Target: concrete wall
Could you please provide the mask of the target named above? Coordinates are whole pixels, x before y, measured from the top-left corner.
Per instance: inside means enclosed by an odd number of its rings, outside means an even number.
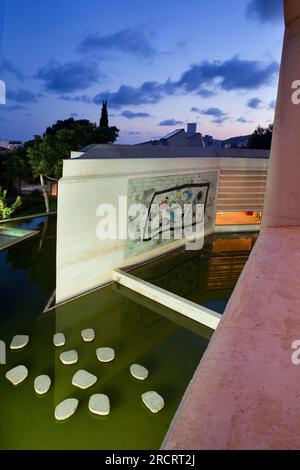
[[[112,269],[131,265],[160,255],[184,244],[186,240],[155,240],[134,242],[118,238],[114,240],[100,240],[95,233],[101,217],[97,216],[97,209],[100,204],[106,203],[113,204],[119,218],[119,196],[127,196],[130,203],[141,202],[148,206],[156,193],[181,188],[185,185],[209,183],[209,191],[205,222],[205,234],[212,233],[214,229],[218,184],[218,180],[221,168],[252,168],[267,166],[267,160],[254,158],[196,158],[193,153],[193,158],[121,158],[101,157],[115,151],[121,153],[119,146],[99,146],[98,153],[101,158],[95,158],[97,147],[80,157],[64,161],[63,178],[59,181],[57,250],[57,283],[56,300],[60,302],[87,291],[111,280]],[[141,147],[131,147],[132,151],[140,152]],[[250,152],[251,156],[256,154]]]
[[[288,227],[300,226],[300,193],[299,189],[300,167],[299,151],[300,143],[299,121],[300,117],[300,102],[299,98],[300,92],[300,63],[299,59],[300,47],[300,1],[286,0],[284,4],[285,10],[285,20],[286,26],[285,31],[277,100],[275,115],[269,176],[268,177],[266,203],[263,221],[264,227]]]

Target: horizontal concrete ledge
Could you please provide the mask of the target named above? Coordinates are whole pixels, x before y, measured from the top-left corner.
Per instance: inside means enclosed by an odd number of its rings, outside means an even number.
[[[187,391],[163,445],[165,449],[177,450],[182,449],[266,449],[275,450],[300,448],[300,391],[299,387],[300,367],[293,365],[291,358],[293,351],[291,347],[293,341],[300,339],[300,228],[272,228],[263,230],[243,271],[220,324],[216,331]]]
[[[37,218],[42,217],[48,216],[57,215],[57,212],[50,212],[48,213],[42,213],[36,214],[20,217],[3,220],[0,220],[0,224],[4,224],[16,222],[20,222]]]
[[[215,228],[215,233],[244,233],[259,232],[261,228],[261,225],[255,224],[251,225],[216,225]]]
[[[187,300],[181,297],[133,276],[120,270],[115,270],[113,273],[113,280],[121,285],[130,289],[137,293],[142,295],[185,316],[213,330],[216,329],[222,317],[221,315],[215,312],[193,302]]]
[[[145,145],[141,146],[125,145],[108,145],[100,144],[94,146],[81,155],[71,160],[100,159],[115,159],[121,158],[132,159],[137,158],[141,159],[156,158],[190,158],[213,157],[236,158],[257,158],[264,159],[269,158],[270,151],[266,150],[238,149],[212,148],[191,147],[181,146],[161,146]]]

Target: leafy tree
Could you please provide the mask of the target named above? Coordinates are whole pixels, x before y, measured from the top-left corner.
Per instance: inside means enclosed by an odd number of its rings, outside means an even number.
[[[79,126],[81,128],[90,128],[91,131],[93,131],[95,125],[88,120],[84,119],[75,120],[74,118],[68,118],[70,119],[63,120],[59,120],[54,124],[50,127],[47,128],[45,133],[44,136],[47,135],[54,135],[60,130],[75,130],[73,129],[78,130]]]
[[[110,144],[114,143],[117,139],[119,134],[119,130],[117,127],[113,126],[111,127],[100,127],[96,128],[94,135],[94,139],[93,143],[98,144]]]
[[[8,187],[9,183],[8,179],[7,170],[8,152],[3,150],[4,151],[0,150],[0,186]]]
[[[30,143],[26,143],[24,147],[19,148],[9,153],[9,155],[6,161],[6,172],[10,183],[16,185],[20,193],[22,180],[29,181],[32,177],[32,173],[30,165],[28,160],[27,153],[27,149]]]
[[[15,210],[19,208],[22,204],[22,202],[20,196],[18,196],[13,204],[9,207],[7,204],[7,198],[6,200],[7,194],[7,190],[2,190],[1,186],[0,189],[0,219],[5,220],[9,219]]]
[[[46,189],[45,178],[57,181],[61,176],[62,172],[63,160],[69,158],[71,150],[77,151],[86,146],[93,143],[102,143],[106,144],[115,142],[118,136],[119,130],[115,127],[103,127],[97,128],[95,124],[87,120],[75,120],[71,118],[64,121],[57,121],[53,126],[48,128],[43,137],[39,136],[35,136],[34,140],[27,150],[29,160],[34,176],[39,177],[44,198],[47,213],[50,211],[48,194]]]
[[[100,122],[100,129],[101,127],[108,128],[109,126],[109,120],[107,106],[107,100],[102,102],[102,108]]]
[[[257,128],[254,132],[249,139],[248,144],[248,148],[255,149],[264,149],[268,150],[271,149],[272,138],[273,132],[273,123],[266,128],[259,126]]]

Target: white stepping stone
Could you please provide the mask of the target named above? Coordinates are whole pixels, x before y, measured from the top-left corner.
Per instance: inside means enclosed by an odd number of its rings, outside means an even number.
[[[105,416],[109,415],[110,411],[110,402],[109,397],[103,394],[96,394],[92,396],[91,396],[89,400],[89,410],[94,414],[101,416]]]
[[[92,329],[84,329],[86,330],[82,330],[81,334],[83,341],[88,342],[92,342],[95,338],[95,331]]]
[[[51,380],[49,376],[46,375],[37,376],[34,382],[34,388],[36,393],[40,395],[46,394],[49,390],[51,385]]]
[[[66,341],[63,333],[58,333],[53,336],[53,342],[56,347],[60,347],[64,346]]]
[[[130,371],[132,376],[137,379],[140,380],[144,380],[148,377],[149,373],[147,369],[144,367],[138,364],[132,364],[130,367]]]
[[[71,351],[67,351],[60,354],[60,358],[61,362],[65,365],[72,365],[77,363],[78,361],[78,355],[77,351],[73,350],[69,350]]]
[[[94,385],[97,381],[98,380],[96,376],[84,370],[78,370],[73,377],[72,381],[72,385],[84,390]]]
[[[28,370],[25,366],[21,365],[12,369],[6,373],[6,377],[14,386],[18,385],[24,381],[28,376]]]
[[[107,347],[103,347],[105,348],[99,348],[96,350],[96,354],[99,361],[102,362],[107,363],[113,361],[115,357],[115,353],[114,349]]]
[[[66,400],[62,402],[56,407],[55,412],[55,418],[59,421],[65,420],[71,417],[76,411],[80,402],[76,399],[66,399]]]
[[[164,408],[165,402],[164,404],[164,400],[157,392],[153,391],[148,391],[150,392],[147,392],[142,395],[142,399],[144,403],[147,407],[152,413],[157,413]]]
[[[25,335],[16,335],[12,340],[12,341],[10,346],[11,350],[18,350],[23,348],[28,344],[29,340],[29,336]]]

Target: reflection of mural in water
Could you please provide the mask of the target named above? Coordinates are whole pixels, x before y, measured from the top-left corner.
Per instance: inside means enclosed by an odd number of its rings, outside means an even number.
[[[214,171],[184,175],[172,175],[166,176],[130,179],[128,185],[128,203],[129,207],[134,204],[141,204],[148,209],[148,216],[146,227],[144,222],[142,228],[136,221],[138,217],[129,217],[129,222],[131,226],[135,226],[137,232],[142,235],[126,242],[125,253],[127,258],[131,257],[169,243],[175,239],[174,234],[177,230],[177,222],[175,226],[176,210],[181,208],[186,204],[190,204],[190,219],[195,222],[195,208],[197,204],[205,204],[205,213],[204,220],[205,230],[212,228],[214,223],[215,207],[218,173]],[[150,222],[159,215],[163,215],[162,220],[157,225],[157,233],[149,233]],[[164,239],[163,233],[166,228],[170,233],[169,239]]]
[[[233,290],[246,263],[250,253],[255,243],[256,239],[256,235],[250,236],[245,234],[245,235],[238,238],[231,238],[225,237],[216,239],[213,244],[211,256],[210,255],[208,266],[208,282],[207,287],[208,291],[216,291]]]
[[[134,275],[173,293],[193,301],[200,304],[204,304],[210,301],[223,301],[225,306],[235,286],[252,249],[256,240],[256,235],[242,234],[237,237],[233,234],[224,234],[222,235],[212,235],[206,238],[204,246],[202,250],[198,252],[182,251],[177,251],[167,256],[154,261],[148,265],[147,270],[142,267],[135,268]],[[213,309],[216,307],[208,307]]]
[[[148,217],[145,225],[144,236],[144,241],[148,241],[160,234],[166,231],[183,230],[183,226],[186,229],[196,226],[196,222],[200,223],[203,219],[203,214],[205,210],[209,193],[210,183],[203,184],[192,184],[188,186],[184,185],[155,192],[149,207]],[[196,220],[196,209],[199,204],[203,205],[203,211],[201,220]],[[151,223],[158,220],[157,227],[155,230],[151,230]],[[186,222],[184,224],[184,217]]]

